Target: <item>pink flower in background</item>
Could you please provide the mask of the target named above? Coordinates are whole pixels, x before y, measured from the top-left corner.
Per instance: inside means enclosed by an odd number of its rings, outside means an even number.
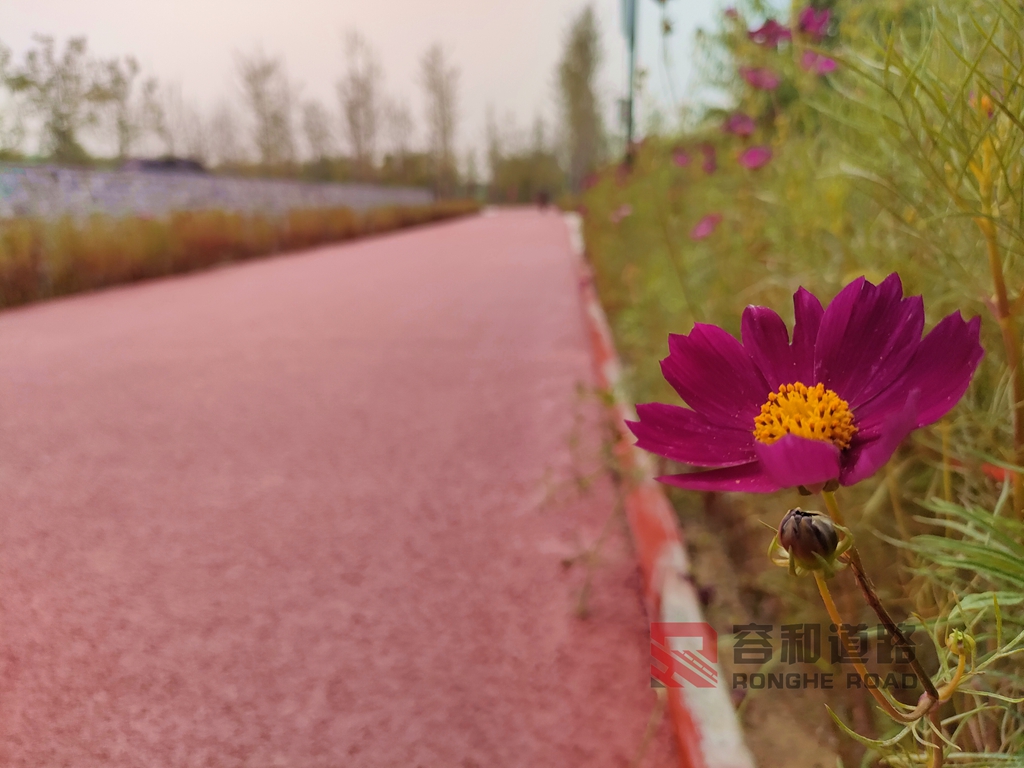
[[[768,68],[762,68],[742,67],[738,70],[741,76],[751,87],[761,90],[773,90],[778,87],[781,81],[780,75]]]
[[[738,156],[738,162],[744,167],[751,170],[755,170],[761,168],[771,160],[772,156],[771,148],[761,145],[748,148]]]
[[[715,147],[710,144],[704,144],[701,149],[703,155],[702,170],[707,174],[713,174],[717,169],[717,160]]]
[[[689,153],[681,149],[676,149],[673,153],[672,158],[675,165],[679,167],[685,167],[690,165],[692,159]]]
[[[827,9],[818,10],[809,6],[800,13],[798,21],[798,27],[800,31],[806,34],[814,40],[819,42],[825,35],[829,26],[830,16],[830,11]]]
[[[790,30],[773,19],[769,19],[759,28],[748,32],[748,38],[756,44],[772,48],[776,48],[781,40],[790,40],[792,36]]]
[[[727,18],[736,19],[739,15],[737,9],[734,7],[728,7],[724,12],[724,14]]]
[[[723,125],[723,132],[741,136],[748,136],[752,134],[756,128],[756,124],[753,118],[746,114],[741,112],[731,114]]]
[[[695,225],[690,234],[691,239],[695,240],[701,240],[707,238],[715,231],[722,219],[722,214],[718,213],[713,213],[705,216]]]
[[[837,68],[837,64],[834,59],[818,54],[812,51],[804,51],[801,57],[800,64],[803,69],[821,75],[831,73]]]
[[[631,215],[633,212],[632,205],[625,203],[618,207],[615,211],[610,214],[609,219],[613,224],[619,224],[624,219]]]

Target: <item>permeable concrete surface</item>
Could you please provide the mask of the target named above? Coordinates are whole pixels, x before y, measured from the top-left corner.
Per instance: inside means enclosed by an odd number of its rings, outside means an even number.
[[[0,766],[103,768],[136,766],[285,767],[628,766],[637,754],[656,699],[649,684],[647,633],[636,568],[602,461],[602,410],[589,389],[594,374],[577,292],[579,277],[561,215],[521,209],[30,306],[0,313]],[[673,764],[668,728],[661,724],[641,766]],[[576,615],[589,570],[588,618]],[[584,555],[606,529],[597,556]]]

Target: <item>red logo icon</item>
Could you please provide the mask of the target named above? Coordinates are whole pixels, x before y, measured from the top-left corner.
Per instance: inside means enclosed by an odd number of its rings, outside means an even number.
[[[717,632],[708,624],[701,622],[651,622],[651,674],[653,687],[681,688],[689,685],[696,688],[714,688],[718,682],[718,671],[716,667],[718,656]]]

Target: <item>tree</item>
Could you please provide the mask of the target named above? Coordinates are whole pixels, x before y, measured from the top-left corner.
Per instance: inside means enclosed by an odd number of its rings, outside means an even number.
[[[199,108],[184,97],[181,86],[175,83],[165,83],[162,87],[158,87],[155,81],[149,81],[144,89],[145,99],[145,124],[163,142],[165,154],[172,156],[183,155],[195,160],[204,162],[209,159],[210,147],[208,131]]]
[[[389,151],[394,161],[400,168],[404,168],[410,152],[414,127],[412,115],[407,105],[396,99],[387,101],[384,110],[384,121]]]
[[[465,170],[464,179],[465,187],[469,195],[475,198],[478,193],[479,183],[479,175],[476,152],[472,149],[467,151],[465,159]]]
[[[269,57],[258,50],[250,55],[237,57],[237,65],[242,84],[243,98],[252,119],[252,135],[259,162],[267,168],[290,163],[295,159],[295,147],[292,123],[293,101],[292,89],[281,61]]]
[[[22,142],[24,138],[24,124],[22,118],[20,106],[14,94],[8,93],[0,110],[0,158],[5,159],[19,156]],[[11,57],[10,51],[0,42],[0,81],[5,81]]]
[[[346,37],[347,70],[337,84],[337,89],[344,131],[347,138],[353,162],[358,172],[367,174],[372,170],[376,148],[381,109],[380,100],[380,87],[382,72],[375,53],[364,38],[353,29]]]
[[[421,63],[421,81],[425,94],[429,152],[433,160],[436,190],[440,195],[447,195],[453,192],[457,182],[457,172],[455,159],[454,140],[458,116],[457,105],[458,68],[448,63],[444,50],[439,44],[434,44],[425,54]]]
[[[228,101],[220,101],[212,112],[209,122],[208,142],[212,161],[219,165],[237,165],[245,162],[246,156],[241,136],[242,132],[240,121],[236,111]]]
[[[492,104],[488,105],[486,111],[486,148],[488,169],[492,183],[496,180],[504,153],[504,144]]]
[[[103,87],[101,67],[89,57],[85,37],[70,38],[65,45],[63,53],[58,56],[53,37],[37,35],[33,38],[39,46],[27,52],[23,64],[6,74],[5,82],[14,93],[23,94],[29,107],[43,122],[43,140],[41,150],[60,162],[80,163],[89,161],[89,155],[80,143],[79,134],[83,129],[96,123],[102,106],[110,100],[109,92]]]
[[[579,190],[583,179],[597,167],[604,150],[604,130],[599,102],[596,92],[596,79],[601,60],[600,33],[592,6],[586,6],[571,24],[566,38],[564,51],[557,70],[560,106],[566,145],[566,162],[569,184],[573,190]]]
[[[326,108],[319,101],[311,100],[304,104],[302,112],[302,126],[311,157],[315,162],[324,162],[329,156],[333,148],[333,133],[331,129],[331,118]]]
[[[558,194],[564,188],[564,177],[556,155],[547,144],[545,121],[538,115],[529,136],[516,130],[514,115],[509,114],[499,126],[492,108],[487,109],[487,147],[491,178],[489,193],[492,199],[504,202],[532,202]]]
[[[105,73],[103,86],[109,100],[114,136],[117,146],[118,158],[123,159],[128,157],[134,145],[142,136],[146,128],[148,105],[157,86],[155,79],[149,79],[143,84],[140,98],[136,96],[135,81],[139,74],[139,66],[134,57],[128,56],[123,61],[114,59],[104,63],[103,68]]]

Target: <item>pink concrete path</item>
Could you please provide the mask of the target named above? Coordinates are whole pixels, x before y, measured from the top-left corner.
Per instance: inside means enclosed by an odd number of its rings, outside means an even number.
[[[575,480],[600,470],[599,408],[575,389],[593,375],[565,226],[555,213],[509,212],[28,307],[0,314],[0,767],[159,767],[626,766],[636,752],[655,698],[648,686],[646,632],[634,562],[618,523],[596,564],[589,620],[572,615],[585,570],[561,562],[595,539],[614,505],[609,483],[600,474],[584,493]],[[642,766],[668,766],[673,758],[664,726]]]

